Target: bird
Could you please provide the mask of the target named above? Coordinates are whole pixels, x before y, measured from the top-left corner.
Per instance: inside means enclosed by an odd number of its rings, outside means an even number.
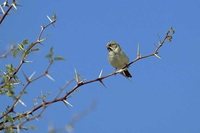
[[[129,59],[128,57],[121,48],[119,44],[120,43],[118,43],[115,41],[109,41],[106,46],[108,51],[108,60],[111,65],[117,70],[124,69],[121,73],[121,74],[127,78],[132,78],[132,76],[128,70],[129,69],[124,67],[129,64]]]

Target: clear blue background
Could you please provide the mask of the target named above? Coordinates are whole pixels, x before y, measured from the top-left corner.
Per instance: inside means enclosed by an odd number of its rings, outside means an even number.
[[[56,54],[64,56],[65,61],[56,63],[52,68],[50,72],[56,81],[53,82],[46,78],[36,82],[28,88],[28,94],[21,98],[29,107],[18,105],[21,110],[26,110],[31,108],[33,104],[33,99],[42,93],[50,93],[48,97],[49,100],[53,98],[65,81],[73,79],[75,67],[83,78],[87,80],[96,78],[102,68],[104,75],[111,73],[113,69],[109,64],[107,60],[107,51],[105,46],[108,41],[115,40],[120,43],[122,47],[132,61],[136,56],[137,43],[140,44],[142,54],[149,54],[154,48],[157,43],[165,34],[168,29],[172,26],[176,32],[171,43],[167,43],[160,51],[161,60],[154,58],[143,60],[132,66],[130,70],[133,75],[132,79],[128,80],[120,75],[115,76],[105,80],[106,88],[97,83],[90,84],[80,88],[69,100],[73,107],[67,107],[62,103],[58,103],[50,106],[39,120],[28,124],[38,127],[32,132],[48,133],[48,127],[52,126],[60,132],[65,130],[65,126],[69,123],[73,116],[87,110],[94,101],[96,104],[95,109],[82,117],[75,124],[74,132],[79,133],[154,133],[200,133],[200,64],[199,58],[200,40],[200,20],[199,16],[200,8],[200,0],[183,1],[173,0],[164,1],[160,0],[103,0],[99,1],[89,0],[78,1],[64,0],[53,1],[45,0],[36,0],[32,1],[19,1],[21,7],[16,11],[11,12],[4,22],[0,27],[0,47],[2,51],[6,50],[9,45],[21,42],[24,39],[35,40],[40,30],[40,25],[48,22],[46,16],[55,13],[57,14],[57,21],[56,25],[45,32],[44,36],[47,40],[40,46],[41,51],[32,55],[29,59],[34,62],[29,65],[25,65],[23,68],[29,76],[34,70],[38,76],[45,68],[48,63],[44,56],[53,45]],[[14,60],[9,58],[9,60],[0,60],[1,70],[4,65],[11,62],[17,65],[18,59]],[[9,101],[4,97],[0,99],[6,101],[1,104],[1,110]],[[69,91],[73,84],[67,88]]]

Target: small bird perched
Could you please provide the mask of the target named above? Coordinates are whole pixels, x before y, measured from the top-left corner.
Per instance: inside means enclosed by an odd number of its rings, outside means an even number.
[[[129,63],[129,59],[125,53],[124,53],[120,47],[120,46],[117,42],[113,41],[111,41],[107,43],[108,57],[109,62],[112,66],[118,70],[123,68]],[[120,73],[124,76],[128,78],[131,78],[132,76],[129,72],[127,68],[126,68]]]

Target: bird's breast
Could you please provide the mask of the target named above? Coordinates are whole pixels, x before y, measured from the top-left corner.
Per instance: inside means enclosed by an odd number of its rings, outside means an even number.
[[[123,67],[127,64],[128,64],[129,61],[128,60],[127,56],[122,52],[117,53],[111,52],[109,52],[109,61],[112,66],[118,69],[124,68]]]

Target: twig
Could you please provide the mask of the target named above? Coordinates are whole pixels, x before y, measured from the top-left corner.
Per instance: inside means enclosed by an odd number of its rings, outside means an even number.
[[[30,121],[40,118],[45,111],[46,109],[46,107],[44,107],[40,112],[40,113],[36,115],[29,118],[27,118],[22,122],[19,124],[19,127],[23,127],[23,125]]]
[[[71,80],[66,82],[63,87],[61,87],[59,92],[56,96],[55,99],[57,99],[63,92],[65,88],[66,90],[66,86],[67,87],[75,80],[73,79]]]
[[[10,5],[9,7],[3,15],[4,16],[1,16],[0,20],[0,24],[2,24],[2,23],[10,11],[13,7],[13,5]]]
[[[136,59],[135,59],[125,66],[123,69],[130,66],[131,65],[142,59],[148,58],[149,57],[158,55],[160,49],[164,44],[166,41],[171,41],[172,37],[175,32],[173,28],[171,27],[166,34],[163,40],[161,40],[155,50],[151,53],[147,55],[143,56],[137,56]]]

